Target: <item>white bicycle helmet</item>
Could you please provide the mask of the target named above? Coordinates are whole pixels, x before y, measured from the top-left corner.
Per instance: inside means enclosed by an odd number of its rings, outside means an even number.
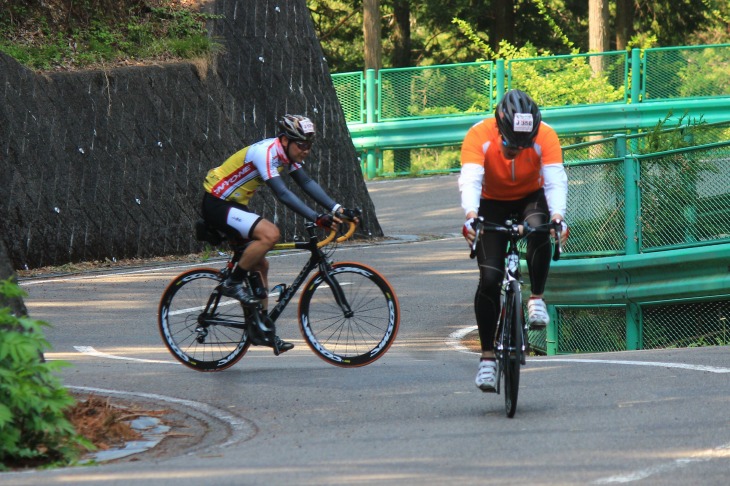
[[[280,119],[279,124],[281,131],[280,136],[285,135],[288,139],[296,141],[311,141],[314,139],[316,132],[314,123],[307,117],[300,115],[296,115],[286,114]]]

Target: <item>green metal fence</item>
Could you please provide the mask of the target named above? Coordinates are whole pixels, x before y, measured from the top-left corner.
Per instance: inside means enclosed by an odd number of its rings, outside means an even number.
[[[332,74],[332,78],[334,87],[348,123],[361,123],[365,121],[365,102],[364,92],[365,86],[363,72],[357,72],[355,73]]]
[[[615,51],[597,54],[583,54],[515,59],[507,61],[506,66],[508,82],[507,89],[520,89],[529,93],[542,108],[613,103],[627,103],[630,96],[629,74],[630,58],[628,51]],[[502,96],[495,94],[498,98]]]
[[[533,348],[550,354],[596,352],[730,344],[727,325],[730,318],[730,121],[730,77],[726,76],[730,58],[730,44],[653,49],[441,66],[373,71],[333,77],[356,146],[363,154],[363,172],[367,176],[459,171],[459,146],[468,127],[493,112],[494,104],[508,88],[521,88],[531,93],[543,109],[543,116],[561,135],[569,181],[568,212],[572,231],[562,259],[552,266],[546,293],[551,322],[547,330],[529,333]]]
[[[730,313],[730,142],[727,136],[728,123],[623,136],[564,146],[569,181],[568,212],[572,230],[562,260],[552,267],[546,294],[553,323],[547,331],[531,332],[530,338],[534,348],[551,354],[591,352],[730,344],[728,325]],[[636,153],[665,143],[686,144],[700,140],[710,141],[724,137],[726,141],[645,154]],[[607,158],[589,160],[593,153]]]
[[[629,133],[649,128],[668,114],[678,120],[684,113],[713,122],[730,120],[730,79],[727,75],[730,44],[710,45],[540,57],[491,62],[390,69],[333,75],[336,90],[346,116],[354,144],[360,153],[363,173],[368,177],[453,171],[449,164],[426,166],[411,163],[411,155],[403,151],[457,146],[470,126],[492,113],[496,102],[507,89],[518,88],[528,91],[543,108],[543,117],[564,137],[588,135],[608,136],[618,132]]]
[[[730,63],[730,43],[721,45],[676,47],[666,48],[654,48],[644,50],[642,58],[642,71],[644,75],[642,79],[641,96],[642,101],[648,101],[668,99],[726,96],[730,93],[730,78],[728,74],[728,67]]]
[[[449,115],[472,115],[476,113],[491,114],[494,105],[507,89],[518,88],[530,92],[543,109],[571,106],[606,104],[623,104],[662,100],[730,96],[730,77],[726,75],[730,63],[730,44],[673,47],[599,53],[550,56],[488,62],[406,68],[381,69],[370,80],[361,73],[333,74],[336,91],[349,123],[371,123]],[[366,115],[368,102],[372,104],[370,120]]]
[[[410,68],[383,69],[378,72],[378,120],[383,121],[394,121],[417,117],[421,118],[437,116],[439,117],[461,115],[465,113],[489,113],[493,111],[492,87],[494,72],[492,62],[460,64]]]

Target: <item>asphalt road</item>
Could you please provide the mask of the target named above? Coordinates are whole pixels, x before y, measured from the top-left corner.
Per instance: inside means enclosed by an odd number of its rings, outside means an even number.
[[[334,258],[361,261],[378,269],[395,286],[401,305],[401,327],[396,343],[382,359],[364,368],[341,369],[319,360],[299,337],[293,309],[286,310],[278,324],[279,334],[297,344],[295,349],[276,358],[267,350],[253,349],[235,367],[220,373],[198,373],[175,363],[164,347],[156,329],[157,302],[168,281],[187,265],[150,266],[122,271],[23,281],[31,316],[52,323],[46,335],[53,348],[49,358],[69,361],[73,366],[62,371],[63,382],[75,390],[112,396],[169,410],[177,423],[176,432],[147,454],[97,466],[0,474],[0,484],[169,485],[206,484],[222,485],[479,484],[598,484],[725,485],[730,464],[730,348],[720,347],[532,358],[522,372],[516,418],[505,418],[503,396],[482,393],[473,385],[478,356],[461,346],[457,337],[474,328],[472,301],[478,273],[459,234],[462,218],[455,175],[372,183],[368,186],[388,241],[384,244],[341,246]],[[300,254],[272,258],[272,280],[289,281],[304,262]]]

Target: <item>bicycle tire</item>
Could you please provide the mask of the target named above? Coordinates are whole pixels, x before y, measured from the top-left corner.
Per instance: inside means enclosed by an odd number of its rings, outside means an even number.
[[[336,280],[343,292],[352,311],[352,317],[345,316],[321,272],[314,275],[305,286],[299,303],[298,314],[300,330],[305,340],[314,353],[328,363],[342,367],[359,367],[372,363],[384,355],[396,338],[400,320],[398,299],[392,287],[384,277],[372,268],[362,264],[353,262],[340,262],[332,265],[329,275]]]
[[[522,356],[522,336],[521,315],[522,311],[521,306],[520,291],[519,287],[516,283],[512,283],[507,293],[505,303],[507,307],[504,332],[503,331],[504,343],[504,372],[505,410],[508,418],[513,418],[516,411],[519,390],[520,368]]]
[[[211,268],[203,268],[190,270],[179,275],[170,282],[163,294],[158,308],[158,328],[165,345],[175,358],[184,365],[194,370],[203,372],[222,371],[237,363],[245,354],[250,346],[244,324],[244,314],[239,301],[222,296],[216,307],[216,311],[210,316],[240,327],[232,327],[211,323],[210,319],[202,319],[202,312],[215,289],[221,282],[219,271]]]

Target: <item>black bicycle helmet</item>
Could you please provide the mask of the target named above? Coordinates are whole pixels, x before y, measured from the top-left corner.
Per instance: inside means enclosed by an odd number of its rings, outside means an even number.
[[[307,117],[300,115],[285,114],[279,121],[279,126],[281,131],[280,136],[284,135],[289,139],[295,141],[313,141],[316,132],[314,123]]]
[[[541,113],[536,103],[528,94],[520,90],[515,89],[506,93],[496,107],[495,114],[498,128],[507,146],[523,148],[531,147],[537,134],[541,120]]]

